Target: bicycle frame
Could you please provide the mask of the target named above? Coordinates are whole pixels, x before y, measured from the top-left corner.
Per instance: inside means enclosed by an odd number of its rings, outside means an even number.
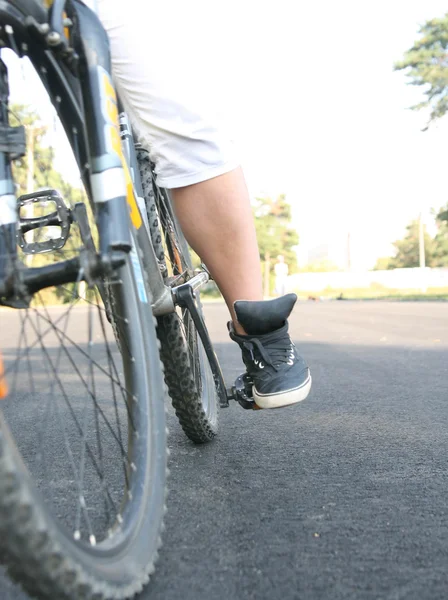
[[[20,56],[27,55],[38,73],[56,109],[75,154],[84,184],[97,221],[99,236],[99,255],[103,265],[113,265],[123,259],[123,255],[130,252],[135,242],[138,247],[151,283],[152,304],[155,315],[175,311],[171,291],[164,284],[145,223],[144,212],[138,205],[138,176],[134,181],[130,173],[135,173],[135,164],[129,168],[127,159],[135,162],[132,143],[128,142],[129,156],[125,157],[120,137],[118,103],[112,80],[109,46],[107,36],[96,14],[79,0],[68,2],[56,0],[49,12],[49,22],[40,23],[32,17],[26,18],[12,5],[2,0],[0,4],[0,20],[3,25],[9,25],[10,31],[3,27],[3,40]],[[0,151],[0,256],[0,282],[10,280],[16,256],[16,240],[15,233],[18,217],[14,187],[8,155]],[[73,280],[76,264],[58,264],[47,270],[42,287],[64,282],[64,272],[67,280]],[[3,113],[0,117],[0,122],[7,127],[7,103],[8,91],[6,66],[1,62],[0,73],[3,85],[0,89]],[[64,31],[64,10],[73,24],[69,42]],[[30,274],[36,279],[36,269],[22,269],[22,284]],[[128,213],[132,224],[132,236],[128,226]],[[133,137],[129,130],[126,137]]]
[[[119,114],[119,107],[111,75],[111,61],[107,36],[95,12],[79,0],[54,0],[47,19],[38,22],[34,17],[26,17],[14,6],[4,0],[0,0],[0,39],[20,56],[27,55],[41,78],[62,123],[76,158],[84,185],[97,222],[99,237],[99,252],[95,254],[96,264],[90,265],[73,259],[38,268],[25,268],[17,262],[16,235],[18,212],[8,152],[0,151],[0,302],[19,308],[26,306],[30,299],[19,297],[17,292],[28,291],[28,296],[44,287],[76,281],[90,269],[97,278],[120,265],[128,252],[137,251],[150,284],[146,286],[150,294],[153,314],[157,316],[174,312],[176,304],[190,310],[210,364],[221,406],[229,406],[229,398],[239,398],[233,389],[227,392],[219,364],[205,325],[196,308],[194,291],[209,281],[209,274],[205,269],[174,289],[165,285],[151,241],[131,129],[124,113]],[[0,57],[0,134],[8,131],[7,101],[8,97],[7,69]],[[8,292],[12,300],[8,302],[5,298]],[[67,36],[67,24],[72,28]]]

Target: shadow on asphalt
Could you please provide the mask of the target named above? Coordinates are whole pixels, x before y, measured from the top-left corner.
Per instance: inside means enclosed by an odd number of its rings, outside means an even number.
[[[448,426],[446,409],[448,370],[445,350],[410,347],[307,343],[300,345],[312,368],[314,383],[312,397],[302,405],[278,411],[248,412],[235,406],[222,412],[221,437],[208,447],[196,447],[185,439],[172,417],[170,421],[172,458],[169,507],[165,544],[151,588],[141,596],[147,600],[256,598],[261,599],[426,599],[445,598],[448,581],[446,566],[448,560],[446,511]],[[239,353],[232,344],[217,344],[216,349],[228,380],[240,373]]]
[[[221,434],[213,444],[195,447],[183,434],[172,411],[168,415],[170,431],[170,490],[164,544],[152,583],[140,597],[145,600],[229,600],[234,599],[339,600],[432,600],[445,598],[448,585],[448,522],[446,517],[448,425],[447,398],[448,365],[446,349],[379,345],[304,343],[300,345],[312,369],[314,380],[312,397],[301,405],[277,411],[244,411],[237,406],[221,411]],[[242,371],[238,348],[232,343],[215,344],[228,384]],[[25,600],[26,596],[2,578],[0,582],[1,600]]]

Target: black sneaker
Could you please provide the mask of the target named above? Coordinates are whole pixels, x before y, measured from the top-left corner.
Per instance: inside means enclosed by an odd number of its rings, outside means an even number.
[[[298,298],[295,294],[288,294],[275,300],[255,302],[247,301],[236,301],[234,307],[238,320],[248,335],[239,335],[234,332],[233,323],[229,323],[230,338],[240,345],[247,373],[253,382],[253,399],[260,408],[277,408],[300,402],[309,395],[312,382],[310,371],[306,363],[299,355],[288,333],[288,318]]]

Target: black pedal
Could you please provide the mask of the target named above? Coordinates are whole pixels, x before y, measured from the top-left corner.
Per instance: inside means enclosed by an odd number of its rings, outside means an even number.
[[[252,389],[253,383],[249,376],[245,373],[237,378],[233,387],[232,386],[231,395],[244,409],[251,410],[262,410],[255,402],[252,395]]]
[[[73,221],[71,212],[66,205],[63,199],[56,190],[44,190],[37,192],[20,196],[18,201],[19,220],[17,234],[17,242],[19,246],[25,254],[36,254],[48,252],[60,249],[65,245],[70,232],[70,226]],[[47,227],[58,228],[58,235],[49,237],[43,228]],[[30,217],[25,216],[29,206],[34,208],[34,212],[42,212],[42,215],[38,215]],[[25,235],[32,231],[37,231],[33,236],[33,241],[26,240]],[[45,239],[38,239],[44,237]]]

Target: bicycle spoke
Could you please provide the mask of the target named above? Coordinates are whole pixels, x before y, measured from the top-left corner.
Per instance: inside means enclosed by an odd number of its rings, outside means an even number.
[[[49,365],[53,376],[54,377],[76,426],[77,431],[82,435],[82,427],[81,427],[68,397],[60,379],[55,369],[48,352],[41,340],[39,340],[41,345],[42,350]],[[86,443],[86,449],[98,476],[101,482],[103,477],[102,473],[98,465],[89,443]],[[71,450],[66,433],[64,424],[62,420],[60,421],[64,434],[67,450],[70,457],[73,471],[76,477],[76,468],[73,460],[73,456]],[[112,499],[108,490],[106,492],[109,500],[115,508],[115,504]],[[106,425],[110,427],[107,418],[103,415],[105,419]],[[38,312],[36,316],[43,317]],[[56,400],[56,408],[58,408],[58,404]],[[87,510],[85,506],[83,510]]]
[[[60,426],[64,435],[64,443],[69,459],[73,474],[76,481],[77,475],[77,471],[73,455],[66,431],[66,426],[64,420],[61,416],[56,394],[54,395],[56,412]],[[53,376],[66,402],[70,406],[71,412],[72,410],[71,405],[68,399],[64,388],[48,352],[40,338],[39,342]],[[38,335],[37,331],[34,332]]]
[[[29,382],[29,388],[33,397],[35,397],[36,393],[34,385],[33,373],[32,372],[32,367],[29,352],[26,356],[26,361],[28,378]],[[25,328],[24,333],[24,342],[27,347],[28,347],[28,340],[26,330]]]
[[[43,343],[43,339],[51,330],[55,331],[60,342],[66,337],[70,339],[66,333],[70,312],[77,301],[75,297],[75,302],[56,320],[58,324],[62,323],[64,328],[56,327],[49,317],[48,311],[43,302],[42,304],[47,316],[45,317],[35,308],[31,308],[36,318],[36,324],[30,319],[30,310],[26,311],[25,316],[20,312],[21,327],[18,350],[13,370],[17,373],[22,357],[26,358],[30,389],[34,397],[34,381],[30,357],[30,351],[39,345],[46,359],[44,362],[47,373],[49,367],[54,377],[50,379],[51,383],[44,413],[44,422],[52,401],[55,408],[59,424],[63,434],[65,447],[74,476],[79,479],[68,439],[64,422],[61,415],[55,391],[55,387],[59,388],[79,430],[83,431],[78,422],[68,399],[67,394],[57,373],[63,351],[71,357],[65,345],[61,343],[54,363]],[[94,397],[96,413],[100,412],[107,426],[112,432],[120,448],[121,453],[125,460],[130,463],[123,445],[121,436],[116,436],[106,416],[100,408]],[[102,459],[99,466],[96,462],[91,447],[87,443],[87,451],[103,487],[104,481]],[[118,380],[118,373],[116,367],[114,369],[117,379],[113,380],[110,371],[110,357],[109,360],[109,374],[95,360],[95,365],[108,375],[113,384],[119,385],[122,393],[124,389]],[[37,338],[30,343],[26,331],[27,322],[33,329]],[[105,493],[106,506],[111,505],[115,510],[115,504],[108,489]],[[40,427],[39,445],[42,450],[46,447],[43,440],[44,429]],[[43,331],[40,325],[41,320],[51,325]],[[89,522],[87,508],[82,507],[85,515],[85,520]],[[90,527],[91,534],[90,539],[95,540]],[[82,494],[80,494],[80,505],[83,501]],[[21,349],[24,341],[26,348]],[[13,377],[15,385],[17,377]],[[99,305],[97,310],[102,311]],[[92,392],[88,395],[92,398]]]
[[[55,379],[52,378],[46,361],[44,361],[45,369],[50,383],[50,387],[42,417],[41,427],[39,429],[40,433],[39,438],[40,443],[39,446],[44,470],[45,479],[48,480],[46,468],[46,464],[44,458],[44,451],[45,447],[44,438],[44,433],[47,429],[50,415],[50,406],[55,404],[50,401],[54,397]],[[56,370],[58,370],[62,356],[62,348],[59,348],[56,360]],[[41,335],[40,326],[41,321],[37,319],[36,322],[36,326],[38,330],[38,334]],[[69,321],[67,312],[67,314],[64,325],[64,332],[66,329]],[[41,299],[40,294],[38,299]]]
[[[84,357],[88,358],[87,353],[75,342],[66,334],[59,329],[51,320],[44,317],[43,315],[39,314],[38,316],[48,322],[50,326],[57,334],[61,334],[63,339],[67,340],[70,344],[80,352]],[[128,413],[131,418],[131,414],[129,408],[127,404],[126,399],[128,392],[121,384],[120,381],[112,378],[112,380],[119,387],[122,392],[125,403],[128,408]],[[92,359],[93,364],[102,372],[106,375],[109,375],[107,371],[100,365]]]
[[[56,335],[57,335],[66,355],[75,371],[82,383],[84,388],[88,393],[102,417],[106,425],[118,443],[120,443],[118,437],[117,437],[104,412],[98,404],[96,399],[90,391],[87,383],[81,373],[75,361],[68,350],[63,341],[63,337],[70,341],[86,358],[89,358],[88,354],[84,351],[67,336],[64,336],[62,331],[56,327],[54,328]],[[108,375],[112,381],[121,387],[119,381],[112,378],[102,366],[92,359],[91,358],[91,363],[101,370],[104,374]],[[123,458],[128,457],[122,445],[121,447]],[[38,314],[39,317],[45,319],[42,315]],[[130,411],[129,414],[131,416]]]
[[[52,328],[63,319],[65,315],[71,311],[75,304],[73,304],[67,309],[67,313],[63,313],[63,315],[53,323],[52,323],[50,318],[48,322],[51,326],[42,333],[41,334],[42,338],[46,336],[50,332],[54,329]],[[25,355],[29,353],[33,349],[34,349],[39,342],[37,338],[34,342],[24,349],[23,353],[22,353],[16,357],[16,361],[20,359]],[[13,367],[9,369],[5,369],[5,376],[6,376]],[[29,313],[29,309],[26,309],[27,319]],[[20,311],[20,318],[22,318],[22,311]]]
[[[19,355],[19,358],[15,360],[13,365],[14,369],[13,382],[11,393],[15,397],[17,387],[17,383],[19,364],[21,359],[21,355]],[[22,312],[20,312],[20,316],[21,328],[19,336],[18,345],[18,351],[20,351],[22,346],[22,342],[24,338],[25,320],[23,316]],[[9,370],[7,367],[4,372],[4,379],[9,374]]]
[[[187,309],[183,309],[182,319],[184,323],[187,322],[187,342],[189,347],[191,351],[191,355],[193,360],[193,375],[194,379],[198,386],[200,385],[199,361],[197,355],[198,351],[199,337],[196,331],[191,315]]]
[[[116,377],[118,378],[118,373],[110,348],[107,338],[105,334],[105,324],[103,320],[103,315],[99,312],[100,325],[104,336],[109,367],[109,370],[113,369]],[[113,385],[112,378],[111,378],[112,397],[113,395],[114,406],[117,428],[121,446],[123,446],[122,438],[121,433],[121,424],[119,416],[118,406],[116,394],[115,390],[115,386]],[[123,461],[124,478],[125,476],[126,486],[129,487],[128,474],[127,470]],[[132,424],[132,418],[131,421]]]
[[[81,454],[79,483],[78,487],[79,493],[79,503],[76,518],[76,527],[74,535],[76,538],[80,537],[80,527],[82,510],[86,505],[84,494],[85,457],[87,444],[86,436],[88,423],[87,418],[88,414],[87,409],[88,406],[87,397],[84,401],[84,410],[83,429],[81,445]],[[92,337],[93,328],[91,312],[93,307],[89,306],[88,328],[89,332],[88,349],[89,355],[91,355],[93,342],[93,335]],[[96,541],[88,514],[87,509],[85,512],[85,518],[89,534],[89,540],[91,545],[95,545]],[[89,375],[91,383],[93,396],[95,396],[95,382],[93,369],[91,361],[89,363]]]
[[[189,336],[185,327],[185,323],[183,318],[179,318],[181,330],[183,331],[183,334],[190,358],[190,364],[194,369],[195,360],[196,362],[195,355],[195,350],[192,346],[191,340]],[[188,313],[188,316],[190,319],[189,315]]]

